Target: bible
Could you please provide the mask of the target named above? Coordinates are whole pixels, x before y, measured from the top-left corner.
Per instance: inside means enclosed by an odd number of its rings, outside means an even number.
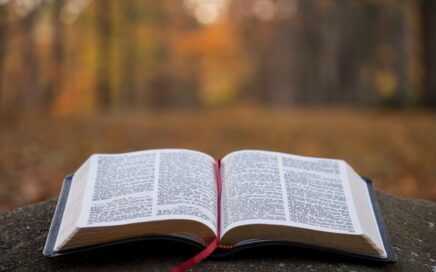
[[[270,151],[250,150],[234,151],[218,161],[206,154],[197,151],[181,149],[157,149],[118,154],[94,154],[73,174],[65,178],[43,253],[47,256],[56,256],[141,239],[171,239],[209,249],[212,256],[224,256],[242,249],[266,245],[288,245],[329,251],[361,258],[384,262],[392,262],[396,260],[370,179],[360,177],[344,160],[307,157]]]

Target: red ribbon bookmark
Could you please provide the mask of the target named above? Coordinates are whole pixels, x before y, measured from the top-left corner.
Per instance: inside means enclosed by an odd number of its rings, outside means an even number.
[[[199,263],[210,255],[218,246],[220,242],[221,230],[221,220],[220,216],[221,212],[221,189],[222,185],[221,180],[221,175],[220,171],[221,167],[221,161],[217,160],[215,164],[215,169],[217,184],[217,223],[218,227],[217,232],[217,237],[204,249],[192,258],[186,261],[174,268],[169,271],[174,272],[183,272]]]
[[[217,236],[212,242],[212,243],[203,250],[197,254],[197,255],[190,259],[177,266],[176,268],[171,269],[171,272],[183,272],[199,263],[210,255],[217,247],[219,243],[219,240]]]

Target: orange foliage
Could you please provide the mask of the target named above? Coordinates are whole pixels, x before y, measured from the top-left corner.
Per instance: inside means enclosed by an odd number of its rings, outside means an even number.
[[[240,84],[247,72],[248,63],[241,49],[241,41],[234,28],[231,24],[220,24],[203,28],[199,28],[195,30],[181,33],[174,33],[171,38],[173,49],[178,66],[182,76],[189,78],[194,72],[199,72],[200,76],[199,82],[200,86],[199,94],[201,99],[206,105],[210,105],[228,103],[236,94]],[[190,67],[183,67],[189,62]]]

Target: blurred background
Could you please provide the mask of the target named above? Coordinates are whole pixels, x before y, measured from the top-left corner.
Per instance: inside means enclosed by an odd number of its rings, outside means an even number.
[[[217,158],[237,149],[266,149],[311,156],[346,159],[360,174],[373,178],[377,189],[396,195],[436,200],[436,1],[430,0],[182,0],[143,1],[127,0],[0,0],[0,212],[58,195],[63,177],[73,172],[93,153],[112,153],[154,148],[177,147],[204,151]]]

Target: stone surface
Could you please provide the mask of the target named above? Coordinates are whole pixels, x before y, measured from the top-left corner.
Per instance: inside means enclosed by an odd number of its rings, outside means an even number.
[[[287,247],[261,248],[246,251],[236,255],[222,259],[207,260],[192,269],[194,271],[373,271],[377,270],[386,271],[431,271],[436,264],[436,202],[400,198],[378,193],[383,215],[398,259],[397,264],[381,264],[365,261],[361,261],[341,256],[308,250],[304,250]],[[57,200],[53,199],[37,204],[23,207],[6,214],[0,215],[0,271],[48,271],[55,270],[78,271],[92,271],[97,269],[107,271],[166,271],[192,256],[195,251],[179,244],[173,243],[160,243],[154,242],[132,243],[66,256],[48,258],[43,256],[42,252]]]

